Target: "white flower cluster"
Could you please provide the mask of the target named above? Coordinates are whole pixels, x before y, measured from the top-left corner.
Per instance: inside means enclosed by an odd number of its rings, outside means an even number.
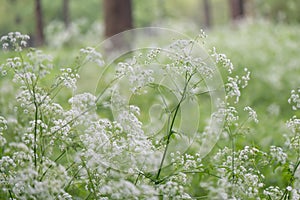
[[[218,152],[214,158],[214,165],[218,166],[215,176],[219,177],[219,181],[213,185],[212,182],[207,182],[201,183],[201,186],[209,190],[209,197],[216,199],[220,198],[224,199],[242,199],[247,198],[250,196],[256,199],[261,199],[260,191],[264,186],[264,181],[265,177],[256,167],[255,163],[259,163],[263,165],[268,165],[268,162],[265,162],[267,158],[267,154],[253,147],[245,146],[244,149],[235,152],[230,149],[226,147]]]
[[[286,123],[287,127],[290,131],[290,133],[286,135],[286,145],[291,149],[293,149],[297,151],[300,147],[300,119],[295,116],[294,116]]]
[[[162,50],[159,48],[151,50],[149,50],[151,51],[147,54],[145,62],[144,62],[146,65],[151,63],[158,57]],[[141,54],[137,57],[142,57],[142,54]]]
[[[7,142],[5,138],[4,136],[3,138],[3,131],[7,130],[8,126],[7,125],[7,121],[4,117],[0,116],[0,146],[4,146]]]
[[[127,79],[130,85],[130,90],[134,93],[138,93],[146,86],[154,81],[154,78],[152,77],[153,71],[150,69],[143,69],[143,67],[136,63],[132,62],[130,63],[132,64],[120,62],[116,70],[116,78],[121,79]]]
[[[280,199],[282,197],[283,193],[283,191],[277,186],[269,186],[269,187],[265,189],[263,193],[264,193],[264,195],[268,196],[273,199]]]
[[[16,51],[22,51],[23,46],[24,47],[27,47],[27,41],[31,38],[27,35],[24,35],[19,32],[11,32],[7,34],[9,35],[2,36],[0,40],[1,43],[2,41],[2,45],[3,49],[10,49],[10,48]]]
[[[99,188],[99,194],[101,194],[104,196],[109,196],[110,198],[105,197],[100,199],[128,199],[138,199],[143,198],[152,199],[156,199],[155,197],[156,193],[154,189],[153,188],[141,185],[134,185],[132,182],[125,180],[122,179],[118,181],[111,180],[113,181],[110,181],[105,185]]]
[[[49,71],[52,70],[53,66],[52,62],[53,60],[52,56],[45,54],[40,50],[32,50],[26,55],[29,59],[29,62],[24,62],[24,69],[25,67],[26,71],[30,71],[36,74],[40,77],[44,77],[51,72]]]
[[[271,146],[270,147],[270,155],[273,160],[282,164],[283,166],[286,163],[287,159],[287,155],[283,150],[281,147]]]
[[[232,73],[234,68],[232,63],[230,59],[229,58],[228,59],[226,55],[221,53],[217,53],[215,46],[211,51],[211,55],[215,60],[217,64],[219,64],[226,69],[229,73],[230,74]]]
[[[236,98],[235,99],[234,103],[238,103],[241,95],[241,89],[245,88],[248,84],[248,82],[250,79],[250,71],[246,68],[244,68],[244,70],[245,74],[241,76],[241,77],[237,75],[235,76],[227,76],[227,83],[225,83],[226,97],[226,99],[232,98]],[[234,69],[233,65],[230,59],[228,59],[226,55],[221,53],[217,53],[216,48],[211,49],[211,55],[215,60],[216,64],[217,64],[226,69],[229,74],[232,74]]]
[[[34,87],[32,86],[36,84],[37,79],[45,77],[49,73],[53,66],[52,65],[52,57],[43,53],[41,50],[37,50],[31,49],[31,51],[25,55],[29,59],[25,59],[20,57],[9,58],[7,59],[5,64],[4,64],[0,67],[1,73],[4,77],[7,73],[7,71],[13,71],[14,75],[13,81],[21,84],[27,87]]]
[[[7,120],[2,116],[0,116],[0,132],[4,131],[2,130],[7,130],[8,126],[7,128]]]
[[[21,59],[20,57],[15,57],[13,58],[8,58],[5,65],[6,67],[11,68],[14,70],[16,70],[20,68],[22,66]]]
[[[256,111],[251,108],[250,106],[246,106],[244,109],[244,111],[248,111],[249,115],[249,119],[254,121],[256,123],[260,122],[258,121]]]
[[[197,170],[198,172],[204,170],[202,169],[203,165],[202,160],[199,153],[194,154],[196,155],[191,155],[186,153],[182,155],[182,153],[178,151],[174,153],[170,153],[171,161],[172,164],[175,170],[182,170],[185,172],[191,172]]]
[[[237,111],[235,107],[227,105],[229,106],[227,108],[226,106],[225,113],[225,117],[226,115],[225,121],[228,126],[235,125],[233,126],[238,126],[238,124],[239,116]]]
[[[136,199],[146,197],[156,199],[157,192],[153,186],[147,184],[140,180],[138,185],[134,184],[132,177],[135,173],[146,170],[153,165],[154,159],[152,152],[152,146],[150,142],[145,136],[141,128],[141,124],[133,113],[139,112],[137,108],[132,105],[130,110],[128,111],[121,112],[118,121],[110,122],[109,120],[101,119],[97,121],[92,121],[85,131],[85,134],[80,137],[81,140],[84,145],[84,150],[79,154],[80,158],[77,162],[81,163],[84,159],[86,162],[85,169],[89,175],[92,171],[94,175],[89,177],[90,181],[86,184],[88,188],[101,199],[108,199],[107,197],[115,199],[125,198]],[[92,183],[93,187],[88,187],[88,185]],[[101,181],[97,181],[100,177]]]
[[[166,73],[169,74],[177,74],[180,76],[186,76],[184,75],[192,76],[198,73],[203,76],[204,79],[208,79],[212,77],[215,70],[213,66],[206,62],[207,57],[199,57],[192,55],[192,51],[195,46],[197,45],[197,41],[187,40],[178,40],[171,44],[168,50],[168,57],[170,60],[165,66]]]
[[[96,63],[99,67],[102,67],[104,64],[104,60],[103,62],[102,55],[100,53],[95,50],[95,48],[91,47],[87,47],[83,49],[80,49],[80,53],[85,56],[86,60],[89,61]]]
[[[51,100],[47,93],[41,88],[36,86],[34,89],[34,92],[30,87],[29,89],[24,86],[21,87],[22,90],[16,96],[17,101],[22,109],[23,109],[23,112],[27,114],[30,113],[34,113],[36,109],[35,107],[35,103],[36,104],[40,105],[42,110],[46,112],[51,110],[50,109],[49,106],[51,106]]]
[[[246,67],[244,70],[246,74],[241,77],[241,78],[237,75],[234,77],[232,77],[228,76],[227,79],[228,82],[225,84],[225,88],[227,93],[226,97],[227,99],[235,97],[235,99],[234,103],[238,103],[241,95],[241,91],[240,90],[241,88],[245,88],[248,84],[248,82],[250,79],[250,73]],[[229,72],[232,73],[232,71]]]
[[[204,39],[208,37],[208,36],[203,29],[200,29],[200,32],[198,36],[199,38]]]
[[[294,135],[298,135],[300,132],[300,119],[299,119],[295,116],[293,116],[287,123],[287,127],[291,130]]]
[[[64,193],[63,186],[69,179],[66,170],[63,166],[59,165],[45,157],[43,157],[43,164],[37,168],[34,164],[33,159],[33,154],[28,148],[26,144],[20,143],[10,143],[8,147],[7,152],[13,152],[13,154],[8,156],[3,156],[0,160],[1,183],[2,191],[8,192],[12,195],[13,194],[15,199],[50,199],[55,196]]]
[[[191,196],[184,191],[184,186],[186,186],[188,181],[187,179],[187,175],[183,173],[179,173],[173,176],[164,183],[158,186],[163,199],[173,199],[177,200],[184,199],[192,199]]]
[[[244,68],[244,70],[246,74],[241,77],[241,82],[244,83],[240,86],[243,88],[245,88],[248,84],[249,79],[250,81],[250,74],[251,74],[249,70],[246,68]]]
[[[300,121],[296,116],[290,119],[287,124],[292,135],[287,135],[287,147],[270,146],[269,152],[265,152],[256,147],[236,145],[237,137],[245,132],[238,113],[238,106],[231,105],[228,99],[233,97],[238,103],[242,88],[246,87],[250,78],[250,73],[246,68],[244,76],[233,76],[233,63],[223,54],[218,54],[214,48],[212,55],[217,63],[226,69],[230,75],[226,85],[227,99],[220,100],[218,109],[211,117],[211,125],[198,129],[204,132],[191,139],[185,132],[178,131],[179,117],[184,101],[201,93],[200,83],[213,76],[215,71],[202,57],[193,57],[191,53],[197,41],[179,40],[170,46],[167,59],[160,59],[162,49],[155,49],[146,55],[145,62],[139,62],[138,58],[118,63],[114,80],[119,80],[119,86],[107,88],[113,98],[103,101],[112,103],[104,109],[112,109],[108,117],[103,117],[101,111],[97,105],[101,99],[89,93],[77,94],[70,98],[67,105],[55,103],[57,94],[63,86],[75,91],[79,67],[61,69],[61,73],[51,87],[42,87],[52,68],[52,58],[39,51],[32,51],[23,55],[21,51],[18,57],[7,59],[5,64],[0,65],[1,74],[5,75],[10,69],[13,73],[14,81],[20,86],[13,106],[15,113],[8,113],[3,108],[0,119],[0,194],[11,199],[125,199],[194,199],[198,198],[217,199],[283,199],[288,196],[292,199],[299,199],[300,175],[299,165],[300,131]],[[120,92],[115,90],[128,86],[135,96],[145,87],[154,83],[154,71],[141,65],[155,62],[162,62],[161,76],[170,78],[174,87],[168,90],[166,94],[175,93],[176,101],[172,106],[163,95],[163,90],[159,91],[168,117],[168,123],[157,132],[149,134],[143,126],[144,114],[140,108],[127,102]],[[228,133],[231,147],[226,147],[227,141],[221,141],[219,151],[203,158],[202,152],[198,153],[194,148],[200,146],[208,149],[211,144],[210,137],[218,137],[220,131]],[[18,33],[12,33],[1,39],[5,48],[15,48],[20,51],[20,46],[25,46],[24,40],[29,38]],[[92,61],[103,67],[102,56],[94,48],[88,47],[80,51],[83,61]],[[285,177],[284,186],[271,185],[266,176],[271,166],[275,173],[289,171]],[[289,101],[295,110],[299,109],[299,91],[292,91]],[[191,147],[169,146],[174,140],[193,140]],[[248,119],[258,122],[256,112],[247,105],[243,110],[248,112]],[[225,126],[221,131],[215,126],[223,125],[223,118]],[[202,39],[207,36],[202,32],[198,38]],[[188,149],[181,153],[182,148]],[[199,192],[194,189],[199,186]],[[141,54],[139,59],[143,59]]]
[[[300,109],[300,89],[296,90],[292,90],[291,92],[291,95],[289,99],[288,98],[288,103],[292,105],[292,109],[295,110],[296,110]]]
[[[69,99],[69,104],[71,104],[72,109],[71,109],[73,113],[73,116],[77,116],[82,115],[87,111],[94,111],[96,107],[96,97],[93,95],[89,93],[81,93],[83,94],[78,94]]]
[[[59,82],[63,82],[63,85],[68,88],[70,88],[74,90],[76,90],[77,86],[76,87],[77,79],[80,77],[79,74],[76,72],[77,71],[70,68],[63,68],[61,69],[60,69],[62,73],[59,77],[58,80]]]
[[[235,97],[235,103],[238,103],[239,101],[239,99],[241,95],[240,88],[238,82],[239,84],[239,77],[237,76],[235,77],[228,77],[228,82],[225,84],[226,88],[227,95],[226,98],[227,98],[231,97],[229,98]]]

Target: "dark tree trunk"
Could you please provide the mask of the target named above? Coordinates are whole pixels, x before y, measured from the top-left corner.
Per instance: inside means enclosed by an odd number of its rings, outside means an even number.
[[[104,11],[105,33],[105,37],[108,38],[114,36],[114,35],[119,33],[133,28],[132,9],[132,7],[131,0],[104,0]],[[121,37],[113,37],[112,42],[112,47],[109,48],[112,50],[118,48],[126,48],[127,45],[129,45],[129,41],[125,39],[127,38]]]
[[[44,39],[43,22],[43,16],[42,11],[41,0],[35,0],[35,11],[36,29],[35,40],[35,44],[36,46],[40,46],[44,44]]]
[[[209,0],[203,0],[204,14],[204,25],[206,28],[210,28],[212,24],[211,23],[211,8]]]
[[[244,0],[229,0],[231,15],[231,19],[233,20],[237,20],[243,18],[245,13],[244,12]]]
[[[65,28],[69,28],[70,24],[70,20],[69,5],[69,0],[63,0],[63,11],[62,9],[63,13],[62,12],[63,16],[63,20],[64,22]]]

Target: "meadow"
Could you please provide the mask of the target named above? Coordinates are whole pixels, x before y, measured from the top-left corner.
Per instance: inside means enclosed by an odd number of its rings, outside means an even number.
[[[3,49],[0,55],[0,156],[0,196],[6,199],[270,199],[300,199],[300,193],[300,86],[300,59],[299,55],[300,37],[300,25],[274,24],[264,21],[246,21],[231,26],[215,28],[207,32],[186,30],[189,39],[175,35],[147,35],[139,41],[138,47],[150,47],[128,52],[110,60],[101,45],[93,43],[101,28],[96,25],[83,35],[75,31],[66,36],[61,32],[48,34],[49,47],[41,49],[26,48],[27,36],[20,33],[11,33],[1,38]]]

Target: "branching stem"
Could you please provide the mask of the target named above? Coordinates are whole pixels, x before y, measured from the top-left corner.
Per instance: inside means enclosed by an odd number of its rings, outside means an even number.
[[[162,158],[160,163],[160,167],[159,168],[155,179],[155,183],[157,184],[159,183],[159,179],[163,166],[166,156],[170,141],[171,137],[174,132],[173,129],[178,112],[180,107],[186,96],[186,93],[187,87],[192,77],[192,75],[189,76],[189,78],[186,72],[186,81],[182,94],[181,98],[175,109],[174,115],[171,122],[170,127],[169,126],[167,137],[166,144]]]

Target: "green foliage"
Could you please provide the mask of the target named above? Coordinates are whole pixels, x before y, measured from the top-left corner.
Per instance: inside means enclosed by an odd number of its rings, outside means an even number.
[[[187,27],[196,26],[198,28],[204,24],[203,1],[193,0],[182,1],[178,0],[154,0],[148,1],[132,0],[133,14],[133,18],[135,27],[142,27],[154,25],[167,24],[171,27],[183,21]],[[30,35],[34,35],[35,30],[34,1],[30,0],[2,0],[0,10],[0,36],[10,31],[20,31],[28,33]],[[300,18],[299,10],[300,4],[298,0],[289,0],[285,1],[281,0],[253,0],[253,12],[256,19],[265,18],[271,21],[291,23],[300,23]],[[102,23],[103,19],[103,6],[101,0],[91,0],[84,2],[76,0],[69,1],[70,13],[70,21],[76,23],[81,22],[79,33],[85,33],[89,31],[94,23]],[[42,4],[45,28],[53,23],[62,23],[63,19],[62,10],[62,1],[43,0]],[[230,13],[228,1],[220,0],[210,0],[212,20],[212,26],[228,24],[230,20]]]
[[[136,92],[145,85],[150,88],[147,98],[137,98],[139,92],[131,97],[137,101],[129,101],[144,110],[149,104],[158,102],[154,92],[159,91],[158,97],[164,97],[175,101],[165,103],[164,109],[158,106],[152,107],[150,120],[147,114],[139,115],[140,111],[137,106],[126,106],[118,101],[123,118],[117,122],[102,118],[111,118],[111,113],[105,114],[110,109],[105,99],[103,104],[95,105],[95,97],[88,93],[72,95],[78,72],[83,80],[80,90],[84,91],[98,80],[97,71],[91,67],[102,63],[100,54],[92,48],[83,49],[73,63],[74,48],[61,48],[56,51],[45,49],[55,56],[54,62],[39,50],[26,49],[22,52],[12,52],[1,54],[0,105],[0,157],[1,196],[20,198],[44,198],[71,199],[70,194],[74,199],[89,198],[117,199],[126,198],[173,198],[232,199],[299,199],[300,177],[299,173],[300,123],[299,117],[300,101],[299,62],[298,49],[300,41],[300,26],[276,25],[264,22],[242,24],[231,29],[223,28],[211,30],[206,46],[216,46],[230,57],[231,62],[226,56],[215,51],[210,52],[211,58],[220,68],[227,93],[227,102],[220,106],[220,113],[225,114],[225,123],[218,143],[210,154],[203,158],[196,152],[203,138],[196,141],[186,154],[171,151],[166,153],[168,159],[173,161],[160,172],[143,169],[161,162],[161,156],[148,157],[148,153],[157,148],[163,150],[169,141],[184,141],[185,133],[178,131],[177,116],[181,115],[183,111],[176,111],[181,105],[173,91],[146,81],[150,73],[149,68],[140,68],[140,63],[147,64],[158,60],[162,63],[177,67],[173,72],[185,74],[184,79],[187,83],[193,75],[192,71],[184,71],[190,67],[203,65],[188,59],[180,48],[176,49],[178,54],[165,60],[160,58],[159,48],[136,60],[127,59],[117,65],[119,77],[128,76],[134,78],[131,86]],[[149,143],[149,138],[142,137],[142,124],[155,119],[153,129],[157,128],[165,115],[174,120],[174,127],[169,124],[165,125],[154,140]],[[178,90],[176,94],[184,100],[191,98],[194,93],[185,90]],[[210,135],[209,129],[205,129],[205,120],[200,122],[199,135]],[[134,147],[147,151],[137,159]],[[84,70],[78,70],[86,61],[94,61]],[[247,72],[251,72],[249,86],[243,87],[248,81]],[[7,48],[12,49],[11,43],[4,40]],[[208,97],[204,95],[201,103],[205,104]],[[60,70],[58,66],[71,66],[64,69]],[[113,70],[104,77],[112,77]],[[100,87],[108,83],[103,80]],[[15,34],[22,41],[23,36]],[[193,119],[189,118],[187,122],[191,123]],[[14,76],[15,82],[10,81]],[[40,95],[45,96],[41,101]],[[185,44],[178,42],[178,46]],[[245,72],[244,67],[250,69]],[[70,87],[71,91],[65,88]]]
[[[257,11],[258,10],[257,14],[262,16],[268,19],[269,20],[277,22],[296,23],[300,23],[300,14],[299,10],[300,6],[300,1],[296,0],[284,0],[286,1],[278,0],[265,0],[263,1],[259,0],[255,1]]]
[[[9,31],[20,31],[28,33],[31,35],[34,34],[35,26],[34,1],[30,0],[2,0],[0,8],[0,35],[6,34]],[[100,0],[90,0],[84,3],[84,7],[82,1],[78,0],[70,0],[70,20],[72,21],[85,20],[84,25],[80,31],[86,32],[93,22],[100,20],[102,17],[102,5]],[[63,17],[62,2],[61,0],[54,1],[50,0],[41,0],[42,6],[44,20],[43,20],[45,27],[53,21],[63,21]]]
[[[6,34],[8,30],[11,31],[17,31],[17,30],[25,32],[32,33],[34,29],[34,25],[32,22],[34,18],[33,7],[33,1],[29,0],[3,0],[2,2],[1,0],[0,13],[0,35]]]
[[[211,46],[217,45],[219,49],[227,53],[235,64],[238,70],[242,71],[245,66],[252,72],[252,78],[254,79],[246,90],[252,94],[241,97],[245,103],[256,107],[259,114],[263,119],[267,118],[272,113],[287,119],[290,117],[291,110],[286,101],[290,95],[287,91],[298,87],[300,83],[299,77],[300,71],[299,65],[300,61],[298,54],[298,47],[300,43],[300,29],[299,25],[289,25],[279,24],[275,25],[265,21],[255,22],[249,21],[232,29],[226,28],[216,28],[210,33],[209,42]]]

